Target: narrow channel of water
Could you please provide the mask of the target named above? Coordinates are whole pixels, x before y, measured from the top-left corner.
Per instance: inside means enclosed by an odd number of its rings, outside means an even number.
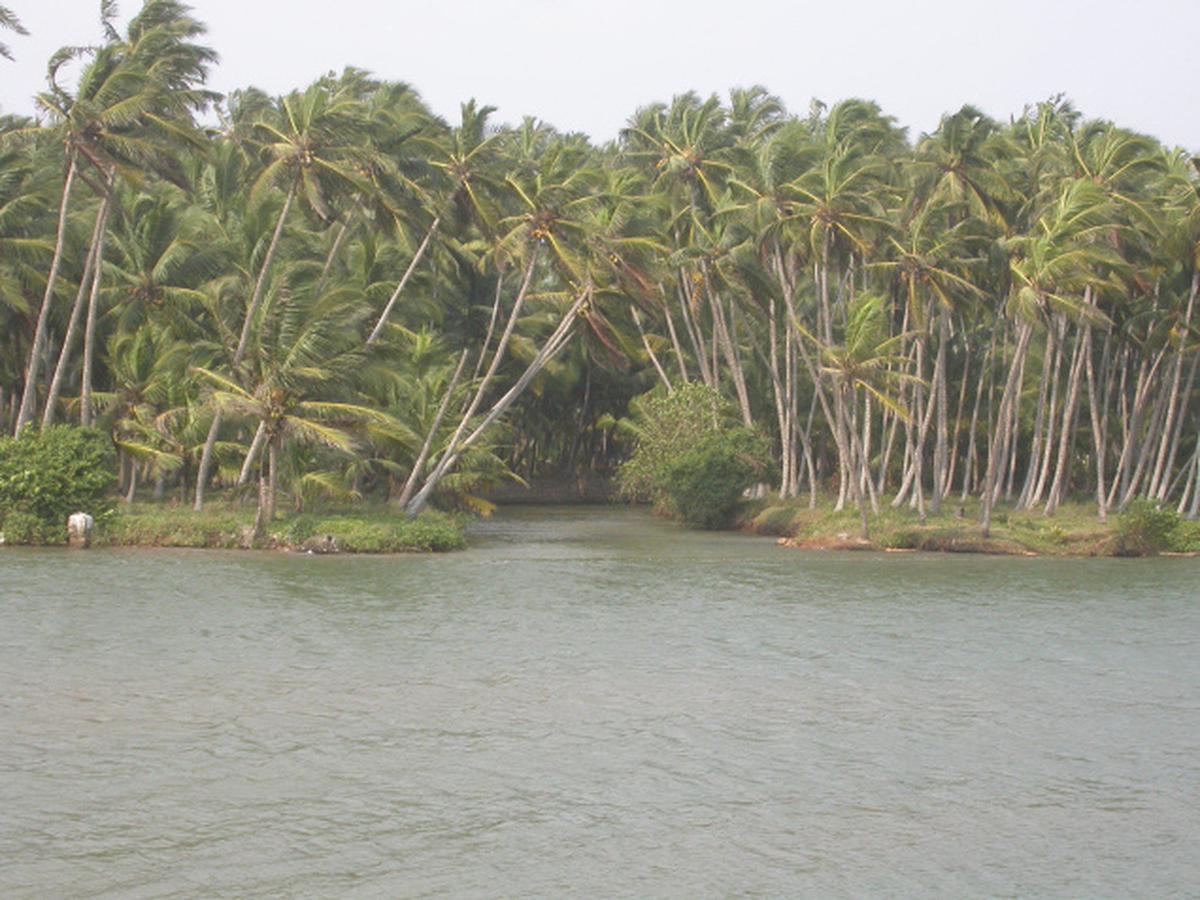
[[[817,554],[777,549],[769,539],[687,532],[636,512],[601,508],[517,510],[477,527],[472,551],[447,556],[366,558],[181,551],[0,551],[0,897],[383,896],[861,896],[865,895],[1194,896],[1200,872],[1200,560],[1061,560],[877,554]]]

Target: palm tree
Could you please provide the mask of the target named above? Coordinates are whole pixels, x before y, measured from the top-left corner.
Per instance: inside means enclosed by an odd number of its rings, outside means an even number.
[[[284,197],[242,317],[237,343],[229,364],[236,370],[242,364],[265,292],[290,210],[299,196],[319,218],[328,219],[331,214],[330,200],[340,192],[370,192],[370,188],[354,170],[353,162],[362,157],[367,124],[361,101],[351,95],[333,92],[328,84],[319,81],[301,93],[293,93],[279,102],[278,122],[265,118],[255,122],[255,131],[262,135],[261,149],[267,163],[249,191],[248,202],[258,206],[275,186],[283,186]],[[201,510],[213,452],[222,422],[222,411],[218,406],[201,456],[193,508]]]
[[[123,40],[113,26],[114,4],[103,2],[101,19],[107,42],[97,48],[64,48],[52,56],[48,69],[49,90],[36,98],[53,123],[52,135],[65,149],[65,174],[60,199],[55,248],[33,338],[16,430],[21,430],[33,416],[47,321],[63,256],[67,216],[77,178],[87,183],[101,200],[96,220],[106,219],[112,199],[112,186],[118,173],[137,179],[147,170],[169,177],[179,177],[174,151],[182,144],[195,147],[199,140],[191,115],[204,107],[216,96],[200,88],[216,55],[212,50],[194,42],[206,29],[188,15],[186,6],[171,0],[148,0],[131,22]],[[58,72],[67,61],[80,55],[89,57],[73,97],[57,81]],[[100,274],[105,230],[98,228],[93,271]],[[84,365],[85,395],[90,387],[90,370]],[[83,415],[86,424],[90,414],[85,403]]]
[[[848,309],[843,343],[825,346],[810,335],[804,335],[815,343],[820,352],[823,370],[831,376],[835,390],[840,396],[840,405],[848,412],[835,423],[839,431],[838,444],[848,449],[850,466],[845,474],[850,480],[849,493],[859,508],[862,540],[869,540],[868,498],[873,506],[877,504],[870,471],[869,448],[860,437],[857,419],[860,389],[865,399],[863,420],[870,420],[872,399],[901,418],[907,418],[907,413],[896,401],[892,391],[903,375],[896,370],[902,361],[896,353],[906,336],[889,334],[887,300],[881,295],[863,293],[857,296]]]
[[[551,141],[537,160],[536,168],[506,178],[517,210],[498,223],[503,230],[492,257],[502,269],[515,262],[524,262],[521,283],[489,364],[440,459],[408,505],[409,516],[421,512],[436,487],[462,454],[478,441],[530,383],[565,346],[581,313],[586,318],[586,307],[596,294],[593,268],[587,256],[586,212],[594,203],[594,193],[601,183],[599,172],[590,163],[587,145],[577,138],[564,138]],[[479,422],[467,433],[504,359],[543,253],[553,274],[565,289],[556,295],[560,308],[551,316],[552,329],[513,385],[495,402]],[[486,338],[479,359],[487,353]]]
[[[362,310],[349,307],[337,296],[306,300],[284,291],[271,304],[257,333],[255,352],[249,356],[250,368],[239,381],[211,369],[197,368],[199,375],[214,386],[213,402],[217,409],[264,425],[267,460],[261,484],[256,531],[258,537],[275,515],[282,455],[292,442],[318,444],[349,455],[358,447],[354,432],[370,424],[380,427],[400,427],[390,416],[370,407],[341,400],[362,373],[364,359],[357,329]]]

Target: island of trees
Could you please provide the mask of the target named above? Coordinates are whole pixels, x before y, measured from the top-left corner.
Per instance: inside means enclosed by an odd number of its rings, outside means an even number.
[[[759,494],[853,511],[864,532],[887,510],[908,509],[919,520],[958,512],[987,534],[999,509],[1053,515],[1067,501],[1090,503],[1098,522],[1140,500],[1195,518],[1200,507],[1195,308],[1200,277],[1200,192],[1195,158],[1116,124],[1086,118],[1061,97],[1034,104],[1006,123],[964,106],[915,141],[873,102],[853,99],[796,113],[758,86],[708,98],[690,93],[634,110],[618,139],[601,145],[529,117],[515,127],[494,124],[492,108],[470,100],[454,122],[434,116],[414,89],[351,68],[277,98],[251,88],[218,97],[203,86],[216,58],[189,8],[173,0],[148,0],[122,33],[104,3],[98,44],[54,54],[36,119],[0,118],[0,426],[23,441],[66,422],[100,430],[115,448],[112,470],[123,498],[151,497],[200,510],[213,493],[246,495],[257,507],[260,534],[288,505],[373,497],[413,516],[431,502],[478,506],[480,491],[505,479],[612,472],[675,399],[736,439],[708,455],[754,459]],[[0,26],[20,28],[11,12],[0,7]]]

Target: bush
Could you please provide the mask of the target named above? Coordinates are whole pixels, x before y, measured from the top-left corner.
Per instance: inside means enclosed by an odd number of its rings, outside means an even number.
[[[1147,500],[1136,500],[1118,518],[1115,537],[1114,554],[1120,556],[1146,556],[1172,549],[1176,532],[1180,524],[1179,518],[1173,510],[1160,508],[1157,504]]]
[[[746,489],[758,481],[766,467],[767,449],[764,440],[749,429],[739,428],[729,431],[710,434],[667,465],[662,476],[662,486],[684,523],[700,528],[715,529],[726,525]]]
[[[1193,553],[1200,552],[1200,521],[1180,521],[1173,534],[1172,541],[1172,549],[1176,551]]]
[[[755,516],[751,524],[756,532],[761,534],[790,537],[795,535],[796,527],[796,509],[791,506],[770,506],[764,509]]]
[[[718,528],[726,525],[744,490],[764,477],[769,457],[767,442],[756,433],[739,425],[733,407],[714,389],[698,384],[687,384],[666,395],[654,393],[638,398],[631,406],[634,415],[621,423],[623,431],[636,437],[636,449],[618,473],[619,493],[628,500],[652,502],[658,511],[676,515],[686,523],[703,528]]]
[[[57,425],[39,434],[28,429],[20,438],[0,438],[0,527],[9,543],[60,543],[66,540],[66,520],[73,512],[84,511],[101,521],[112,511],[112,499],[108,496],[114,485],[111,441],[98,430]]]
[[[62,543],[62,537],[57,541],[47,539],[47,530],[39,518],[27,512],[15,511],[5,517],[3,524],[3,532],[4,542],[8,544],[29,544]]]
[[[664,479],[667,469],[686,451],[697,446],[704,438],[720,431],[723,426],[735,427],[731,409],[717,391],[701,384],[685,384],[668,394],[651,393],[635,399],[631,406],[632,416],[619,423],[623,434],[632,436],[635,442],[634,452],[618,471],[618,486],[621,496],[632,501],[651,502],[661,509],[669,509]]]

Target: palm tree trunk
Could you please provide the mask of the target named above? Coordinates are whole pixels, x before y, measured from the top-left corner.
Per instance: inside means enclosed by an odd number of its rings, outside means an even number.
[[[251,327],[260,305],[270,268],[277,250],[287,217],[295,198],[296,186],[294,181],[288,192],[260,270],[250,302],[247,307],[238,343],[231,364],[236,368],[241,362],[247,349]],[[205,488],[211,466],[213,453],[222,422],[222,412],[216,408],[199,462],[195,490],[194,511],[202,511]]]
[[[688,383],[690,379],[682,347],[678,337],[669,306],[664,300],[663,309],[665,321],[679,369],[681,381]]]
[[[366,342],[368,347],[373,345],[380,336],[392,310],[423,256],[440,224],[440,216],[434,220],[393,292]]]
[[[126,504],[132,504],[135,498],[136,491],[138,480],[138,469],[137,460],[130,456],[128,489],[123,499]]]
[[[69,152],[69,162],[61,197],[56,232],[56,242],[42,303],[37,319],[25,376],[25,384],[14,430],[17,436],[32,419],[35,413],[37,385],[48,315],[63,254],[66,232],[66,222],[72,190],[77,170],[77,161],[73,152]]]
[[[754,426],[744,374],[725,319],[724,308],[720,294],[712,287],[708,292],[713,319],[714,337],[718,342],[734,383],[735,391],[744,425],[749,428]]]
[[[451,463],[451,457],[457,460],[458,441],[481,404],[505,353],[533,278],[538,251],[535,245],[526,264],[521,283],[509,318],[488,368],[461,416],[458,424],[445,450],[425,484],[409,504],[409,515],[414,516],[424,507],[433,489],[441,479]]]
[[[992,439],[982,493],[982,515],[981,522],[983,537],[989,537],[992,510],[1001,472],[1001,459],[1007,439],[1006,433],[1011,423],[1011,408],[1016,405],[1016,396],[1021,374],[1024,369],[1025,358],[1033,327],[1027,322],[1021,322],[1018,326],[1018,338],[998,412],[996,429]]]
[[[81,377],[80,412],[82,426],[87,427],[92,426],[94,419],[92,397],[92,390],[95,349],[94,345],[98,311],[100,286],[102,285],[104,253],[107,232],[106,227],[102,227],[99,233],[95,251],[95,271],[90,291],[84,335],[83,362]],[[106,224],[115,176],[115,172],[111,171],[106,175],[105,190],[105,208],[104,215]]]
[[[275,518],[278,494],[278,474],[279,452],[282,437],[280,433],[269,438],[267,443],[268,451],[268,481],[266,519],[268,523],[273,522]]]
[[[631,313],[643,346],[652,364],[668,393],[672,393],[673,387],[664,369],[649,342],[648,337],[642,325],[641,319],[636,308],[631,306]]]
[[[459,442],[458,438],[474,411],[470,410],[464,417],[437,466],[407,507],[407,516],[416,517],[424,508],[437,485],[448,470],[491,426],[567,343],[572,331],[579,312],[593,295],[590,287],[582,291],[537,354],[511,388],[495,402],[478,426],[466,437]]]
[[[1053,515],[1065,496],[1070,478],[1069,466],[1070,450],[1075,437],[1075,415],[1077,410],[1082,379],[1084,342],[1082,335],[1077,335],[1074,356],[1068,378],[1067,396],[1064,403],[1055,473],[1045,508],[1045,515]]]
[[[935,364],[934,387],[936,394],[936,418],[931,505],[931,512],[935,515],[940,513],[948,463],[948,402],[947,345],[950,339],[949,312],[944,307],[939,314],[939,345]]]
[[[686,272],[680,271],[679,275],[680,283],[680,306],[685,328],[693,348],[693,352],[700,372],[702,382],[707,386],[716,388],[715,377],[710,367],[704,348],[704,343],[697,324],[690,310],[695,307],[694,297]]]
[[[401,492],[394,505],[400,508],[407,506],[418,479],[423,471],[438,430],[449,407],[469,353],[469,349],[464,349],[456,369],[450,381],[420,450]]]
[[[499,315],[502,299],[502,289],[504,277],[504,273],[502,272],[498,275],[493,305],[488,327],[481,345],[472,376],[472,382],[479,377],[483,367]]]
[[[1148,464],[1152,454],[1152,449],[1166,413],[1166,398],[1167,392],[1165,388],[1158,392],[1146,427],[1144,436],[1140,443],[1136,464],[1120,503],[1122,509],[1135,497],[1143,493],[1142,484],[1149,471]]]
[[[1175,435],[1175,422],[1179,398],[1184,357],[1187,349],[1186,337],[1189,332],[1194,304],[1200,284],[1200,272],[1196,272],[1193,277],[1178,349],[1173,370],[1166,422],[1163,429],[1157,460],[1151,479],[1148,492],[1153,497],[1165,492],[1166,483],[1170,476],[1170,466],[1164,471],[1170,442]],[[1162,489],[1158,488],[1161,481],[1163,484]],[[1186,407],[1186,395],[1183,403]]]
[[[791,488],[790,479],[790,424],[788,420],[787,401],[779,367],[777,309],[777,300],[771,297],[768,307],[768,369],[772,386],[772,395],[775,407],[780,436],[780,486],[778,496],[782,499],[788,497]]]
[[[1029,462],[1026,468],[1025,482],[1017,502],[1018,508],[1029,506],[1034,502],[1033,493],[1039,476],[1042,453],[1043,430],[1046,423],[1047,400],[1057,349],[1054,328],[1047,331],[1045,354],[1050,354],[1050,358],[1043,357],[1042,373],[1039,383],[1037,405],[1029,452]]]
[[[1171,488],[1169,487],[1170,473],[1174,470],[1175,462],[1183,433],[1188,402],[1193,393],[1200,364],[1200,355],[1196,355],[1193,359],[1180,402],[1180,406],[1174,427],[1174,431],[1162,481],[1158,494],[1158,499],[1165,502],[1168,498]]]
[[[320,297],[323,293],[334,264],[343,244],[350,232],[357,208],[350,211],[340,225],[334,241],[326,257],[318,283],[314,291],[315,296]]]
[[[970,374],[971,360],[970,349],[964,332],[964,348],[963,369],[960,379],[960,385],[953,430],[950,439],[950,456],[942,490],[944,497],[949,495],[953,489],[953,484],[956,473],[960,449],[960,439]]]
[[[1107,522],[1107,508],[1105,484],[1105,464],[1106,438],[1101,418],[1100,404],[1101,400],[1098,394],[1093,361],[1093,331],[1089,324],[1084,323],[1084,359],[1090,418],[1093,440],[1096,474],[1096,494],[1098,519],[1102,524]]]
[[[82,311],[84,298],[88,295],[88,289],[96,264],[98,243],[106,222],[109,199],[105,197],[97,214],[83,273],[72,309],[67,329],[64,335],[58,359],[48,392],[42,422],[43,430],[52,425],[56,414],[57,403]]]
[[[1188,520],[1196,520],[1200,512],[1200,437],[1198,437],[1196,450],[1194,454],[1195,458],[1193,476],[1193,490],[1190,508],[1187,513]]]
[[[240,488],[248,482],[253,471],[253,467],[266,439],[266,421],[260,421],[251,444],[248,450],[240,472],[237,484]]]

